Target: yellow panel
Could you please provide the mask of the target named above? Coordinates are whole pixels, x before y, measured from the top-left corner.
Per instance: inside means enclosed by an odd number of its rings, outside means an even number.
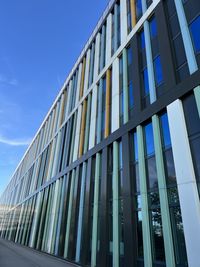
[[[131,15],[132,28],[133,27],[136,25],[136,11],[135,0],[130,0]]]

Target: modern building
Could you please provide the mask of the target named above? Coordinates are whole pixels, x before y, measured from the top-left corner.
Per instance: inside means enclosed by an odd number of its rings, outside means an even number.
[[[2,238],[60,257],[83,266],[144,267],[200,267],[200,71],[200,0],[123,0],[111,1],[72,70],[54,103],[17,168],[9,184],[1,197],[1,211],[0,234]]]

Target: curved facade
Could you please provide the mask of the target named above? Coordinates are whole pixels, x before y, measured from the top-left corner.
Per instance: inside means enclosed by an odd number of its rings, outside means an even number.
[[[200,0],[121,0],[110,2],[107,8],[50,110],[15,172],[0,200],[0,234],[2,238],[45,252],[52,254],[83,266],[98,266],[129,267],[133,266],[158,267],[199,267],[200,259],[200,185],[200,69]]]

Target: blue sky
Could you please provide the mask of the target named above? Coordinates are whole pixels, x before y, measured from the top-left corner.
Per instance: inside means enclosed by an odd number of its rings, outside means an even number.
[[[0,45],[0,194],[2,193],[11,176],[44,118],[72,67],[109,1],[107,0],[94,1],[90,0],[79,1],[69,0],[2,0],[0,3],[0,34],[1,38]]]

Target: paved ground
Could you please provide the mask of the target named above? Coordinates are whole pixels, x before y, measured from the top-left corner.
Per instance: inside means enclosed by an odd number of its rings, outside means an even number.
[[[29,248],[18,245],[11,242],[6,241],[0,238],[0,267],[76,267],[77,265],[70,264],[65,261],[61,259],[57,259],[57,258],[50,255],[33,250]]]

